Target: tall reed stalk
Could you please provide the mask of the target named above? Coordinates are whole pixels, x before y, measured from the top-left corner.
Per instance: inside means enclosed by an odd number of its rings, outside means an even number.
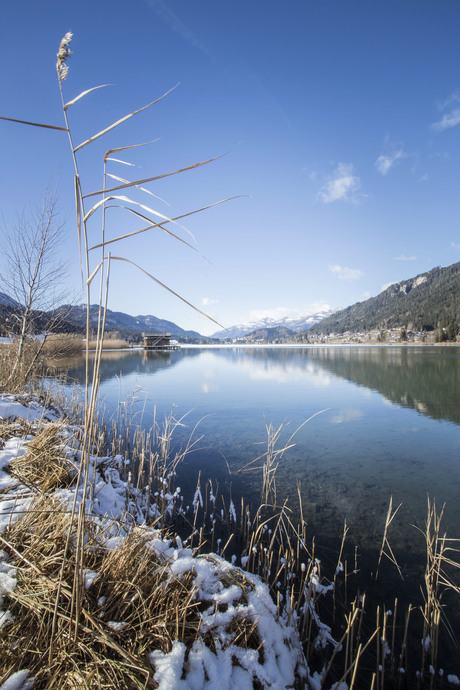
[[[125,194],[135,189],[145,195],[156,196],[143,185],[211,163],[215,158],[202,161],[178,169],[133,180],[127,180],[109,171],[109,166],[127,162],[112,157],[113,153],[127,152],[132,149],[149,145],[151,141],[119,146],[109,146],[102,160],[102,187],[98,189],[86,189],[80,172],[79,157],[81,151],[132,118],[156,104],[168,95],[172,89],[141,107],[125,115],[100,131],[93,133],[80,143],[75,143],[69,115],[73,108],[97,89],[103,88],[106,84],[92,87],[69,99],[65,97],[64,86],[69,73],[68,59],[71,53],[72,32],[67,32],[61,41],[57,55],[56,68],[64,122],[64,127],[4,117],[0,119],[66,132],[73,162],[77,231],[81,271],[86,293],[86,360],[84,430],[80,448],[82,456],[78,478],[78,486],[83,488],[83,500],[78,511],[77,552],[74,585],[73,589],[75,630],[76,636],[80,619],[86,503],[89,492],[89,459],[96,442],[96,418],[102,346],[105,329],[105,318],[109,292],[111,262],[116,261],[127,262],[137,267],[144,275],[200,313],[219,324],[183,297],[160,281],[148,270],[139,266],[122,255],[113,256],[108,245],[116,245],[130,237],[152,230],[160,230],[173,239],[191,248],[196,249],[177,233],[185,229],[180,222],[186,217],[221,203],[226,199],[175,217],[166,216],[146,203],[141,203]],[[136,229],[114,238],[106,239],[106,212],[109,204],[129,213],[133,219],[141,220],[146,224],[140,229]],[[94,282],[99,276],[96,351],[94,358],[89,357],[91,291]],[[99,238],[91,225],[99,212],[101,219]],[[59,587],[56,598],[55,623],[60,592]],[[72,509],[72,517],[76,510],[76,497]],[[69,549],[70,531],[65,550]],[[99,252],[99,258],[94,259],[95,252]],[[54,649],[50,646],[50,659]]]

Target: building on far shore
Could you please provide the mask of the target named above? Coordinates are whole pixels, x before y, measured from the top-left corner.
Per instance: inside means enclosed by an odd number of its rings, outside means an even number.
[[[142,333],[143,341],[143,345],[144,349],[151,350],[158,350],[173,349],[177,346],[175,342],[171,342],[171,333]]]

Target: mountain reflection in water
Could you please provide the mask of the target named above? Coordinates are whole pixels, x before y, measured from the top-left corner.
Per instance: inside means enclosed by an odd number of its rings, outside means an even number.
[[[189,428],[202,418],[199,428],[207,448],[193,454],[183,468],[193,481],[199,469],[206,476],[216,476],[222,485],[255,498],[261,475],[241,474],[237,471],[263,451],[266,423],[276,427],[289,421],[286,437],[316,412],[327,410],[304,426],[294,438],[295,446],[286,453],[276,475],[279,497],[297,497],[297,482],[301,482],[307,519],[318,538],[340,530],[345,518],[350,526],[354,541],[370,544],[381,538],[388,500],[393,495],[395,505],[402,501],[403,507],[392,528],[394,541],[409,553],[416,548],[412,523],[424,524],[427,493],[441,504],[447,500],[446,524],[451,536],[460,536],[460,468],[458,464],[460,441],[460,348],[422,347],[340,347],[274,348],[190,348],[162,353],[133,351],[103,353],[101,368],[101,396],[108,409],[115,410],[120,399],[136,390],[146,427],[153,416],[153,407],[160,416],[174,408],[177,417],[190,411]],[[69,378],[84,383],[84,362],[69,365]],[[124,392],[120,395],[120,381]]]

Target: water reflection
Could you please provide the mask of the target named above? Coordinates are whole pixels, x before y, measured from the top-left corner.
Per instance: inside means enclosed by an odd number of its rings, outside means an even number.
[[[187,420],[191,429],[200,418],[205,448],[189,457],[184,468],[194,482],[199,469],[206,476],[217,476],[222,485],[237,487],[251,497],[257,494],[260,478],[238,474],[238,470],[260,454],[265,435],[265,423],[291,422],[286,435],[320,410],[328,410],[303,426],[277,472],[280,496],[297,497],[297,482],[303,483],[304,511],[317,536],[340,531],[344,518],[353,529],[353,540],[372,543],[380,534],[390,494],[405,505],[400,514],[406,525],[424,520],[427,492],[441,503],[447,501],[446,519],[455,536],[460,533],[460,471],[457,461],[460,449],[460,351],[455,348],[415,347],[309,348],[185,349],[160,353],[135,351],[103,353],[101,369],[101,395],[107,407],[115,411],[121,398],[120,379],[126,395],[141,388],[138,408],[147,427],[156,409],[157,418],[175,408],[178,417],[192,410]],[[396,525],[392,527],[406,552],[411,553],[413,529],[399,533]],[[69,377],[84,383],[84,360],[70,367]]]
[[[308,381],[308,387],[319,388],[330,386],[335,377],[346,380],[379,393],[389,402],[416,410],[435,419],[444,419],[460,425],[460,352],[455,348],[413,347],[376,347],[348,348],[343,346],[339,348],[237,348],[204,350],[192,348],[162,352],[140,351],[107,351],[103,353],[100,372],[101,382],[112,380],[117,377],[127,378],[134,374],[140,377],[154,375],[163,370],[174,367],[186,359],[209,357],[208,367],[203,369],[201,387],[203,393],[217,392],[219,388],[218,377],[215,368],[219,366],[219,359],[246,372],[250,381],[259,382],[264,381],[285,384],[292,382]],[[83,356],[59,363],[77,383],[83,384],[85,379],[85,366]],[[348,410],[342,421],[359,415],[359,411]]]
[[[103,351],[100,369],[100,382],[109,381],[117,377],[128,377],[133,374],[141,376],[155,373],[163,369],[173,366],[186,356],[199,355],[197,350],[188,352],[187,355],[181,351],[154,351],[132,350]],[[85,381],[85,360],[83,355],[69,359],[62,359],[48,362],[49,368],[64,370],[68,373],[69,378],[78,383],[84,385]],[[94,359],[94,353],[90,352],[89,356],[91,363]]]
[[[435,419],[444,419],[460,425],[460,352],[455,348],[419,347],[349,347],[325,348],[264,348],[229,351],[215,350],[217,356],[228,358],[251,369],[252,380],[265,379],[282,382],[297,380],[303,376],[310,379],[310,384],[320,387],[330,385],[335,376],[378,392],[390,402],[414,409]]]
[[[309,357],[317,361],[325,369],[338,376],[357,384],[377,391],[389,401],[414,409],[435,419],[445,419],[460,425],[460,356],[456,348],[436,348],[380,347],[372,348],[319,349],[309,352]]]

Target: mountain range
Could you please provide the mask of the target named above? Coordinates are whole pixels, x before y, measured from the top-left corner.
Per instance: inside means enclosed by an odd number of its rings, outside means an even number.
[[[168,332],[177,338],[185,340],[190,339],[195,341],[204,338],[198,332],[191,330],[185,330],[173,322],[150,315],[131,316],[122,312],[118,312],[107,309],[106,316],[106,331],[119,331],[121,336],[131,336],[139,339],[142,332]],[[75,331],[83,333],[86,327],[86,305],[63,305],[48,313],[37,310],[33,312],[33,326],[34,332],[40,332],[49,328],[50,320],[53,324],[53,330],[63,332],[70,332]],[[6,293],[0,292],[0,335],[4,332],[5,336],[19,322],[11,317],[21,311],[20,305]],[[95,304],[90,306],[90,324],[93,328],[97,326],[99,306]]]
[[[303,331],[307,330],[325,318],[335,313],[336,310],[320,311],[314,314],[301,317],[292,318],[284,317],[280,319],[266,318],[256,321],[232,326],[225,330],[214,333],[211,337],[219,340],[240,338],[259,330],[264,329],[284,328],[297,333]]]
[[[167,332],[174,336],[186,338],[199,339],[203,337],[198,332],[191,330],[185,330],[173,322],[156,317],[152,315],[144,315],[132,316],[122,312],[114,311],[107,309],[106,316],[106,331],[112,331],[116,330],[125,335],[139,334],[143,332]],[[67,305],[60,306],[57,311],[62,313],[65,319],[84,330],[86,322],[86,305],[82,304],[77,306]],[[91,326],[97,326],[99,307],[96,303],[90,306],[90,322]]]
[[[0,306],[9,307],[15,307],[19,306],[17,302],[12,298],[8,295],[6,293],[0,292]]]
[[[419,331],[432,331],[441,327],[453,326],[457,329],[460,322],[460,261],[447,267],[438,267],[409,279],[392,284],[377,296],[340,310],[321,311],[304,317],[275,319],[267,318],[257,321],[236,325],[215,333],[209,339],[192,330],[185,330],[173,322],[150,315],[133,316],[107,309],[106,318],[106,331],[119,331],[120,335],[138,338],[142,332],[154,331],[169,332],[178,339],[200,341],[235,339],[256,333],[261,339],[280,338],[287,341],[298,334],[307,331],[312,334],[344,333],[349,331],[354,333],[379,329],[404,328]],[[78,330],[83,332],[86,324],[86,305],[63,305],[54,312],[60,317],[61,330]],[[17,302],[5,293],[0,292],[0,331],[8,329],[8,316],[18,308]],[[91,326],[96,326],[99,309],[98,305],[90,305]],[[43,328],[42,323],[46,315],[37,311],[36,329]]]

